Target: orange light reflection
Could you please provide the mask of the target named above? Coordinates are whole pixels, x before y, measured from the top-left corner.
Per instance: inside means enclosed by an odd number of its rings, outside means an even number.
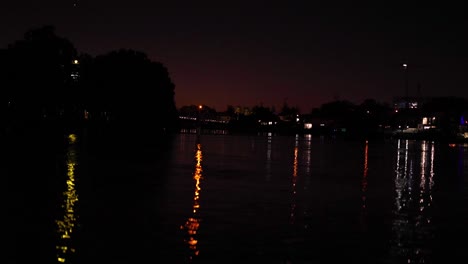
[[[200,209],[200,202],[199,204],[201,188],[200,183],[202,179],[202,155],[201,144],[197,143],[196,147],[195,158],[196,163],[194,172],[193,177],[195,183],[192,212],[192,217],[189,217],[185,223],[181,228],[186,230],[188,237],[184,240],[187,244],[191,252],[189,258],[191,261],[194,256],[199,256],[199,251],[197,247],[198,243],[197,234],[200,224],[201,219],[197,217],[198,210]]]
[[[366,195],[368,182],[367,183],[368,167],[368,141],[366,141],[366,143],[364,153],[364,167],[362,181],[362,189],[361,187],[362,193],[362,208],[365,209],[366,207],[366,199],[367,199]]]
[[[295,220],[295,215],[296,203],[295,198],[296,200],[296,187],[298,168],[298,135],[296,135],[296,138],[294,150],[293,168],[292,183],[292,198],[290,216],[290,224],[293,224]]]

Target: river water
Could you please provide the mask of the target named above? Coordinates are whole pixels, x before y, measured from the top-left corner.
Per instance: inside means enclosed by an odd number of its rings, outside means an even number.
[[[1,164],[2,182],[2,245],[1,263],[452,263],[466,260],[468,232],[468,146],[417,140],[353,141],[304,135],[281,136],[270,133],[254,135],[232,135],[219,131],[205,134],[179,133],[158,143],[123,144],[118,137],[106,141],[90,140],[86,133],[67,133],[60,135],[27,134],[16,140],[6,138],[2,141],[4,158]]]

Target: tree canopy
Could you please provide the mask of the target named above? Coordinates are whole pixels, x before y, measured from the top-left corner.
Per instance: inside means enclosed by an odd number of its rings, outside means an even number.
[[[175,86],[170,77],[167,69],[162,63],[150,60],[144,52],[128,49],[122,49],[108,52],[94,57],[88,54],[79,54],[71,41],[56,35],[54,26],[46,26],[30,30],[24,35],[24,39],[16,41],[6,49],[0,50],[0,81],[3,87],[0,98],[3,109],[7,109],[12,119],[21,120],[62,119],[81,119],[104,120],[127,125],[140,125],[163,128],[168,128],[175,125],[177,120],[177,111],[174,98]]]

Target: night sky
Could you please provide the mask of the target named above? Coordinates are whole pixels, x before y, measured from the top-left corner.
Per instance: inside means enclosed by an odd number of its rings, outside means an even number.
[[[176,107],[193,104],[206,104],[221,112],[229,105],[253,106],[260,104],[278,109],[285,102],[305,113],[326,102],[339,99],[360,103],[367,98],[373,98],[381,102],[391,102],[393,96],[404,95],[404,75],[402,63],[408,63],[409,95],[416,95],[418,85],[422,96],[457,96],[468,97],[468,19],[466,8],[441,2],[437,4],[411,5],[395,5],[391,2],[378,1],[376,6],[338,3],[328,6],[313,4],[318,1],[181,1],[63,0],[4,0],[0,6],[0,48],[6,48],[8,44],[20,39],[27,30],[45,25],[54,25],[59,36],[69,39],[80,52],[97,55],[121,48],[129,48],[145,52],[152,60],[161,62],[166,66],[175,85]]]

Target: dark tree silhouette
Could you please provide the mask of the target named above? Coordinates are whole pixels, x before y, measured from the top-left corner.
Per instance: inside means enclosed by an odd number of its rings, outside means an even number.
[[[284,103],[279,114],[281,117],[282,115],[284,119],[288,121],[294,121],[298,115],[299,115],[300,111],[298,107],[291,107],[286,103],[288,102],[284,102]]]
[[[103,55],[97,56],[90,64],[82,78],[82,84],[83,90],[86,94],[85,104],[94,116],[110,120],[115,124],[126,127],[147,129],[151,128],[162,129],[174,128],[178,119],[174,98],[174,85],[170,78],[167,70],[161,63],[151,61],[143,52],[127,49],[122,49]]]
[[[252,116],[254,119],[254,120],[273,121],[277,121],[278,119],[274,112],[273,113],[272,109],[265,107],[261,105],[257,105],[252,108]]]
[[[165,66],[161,63],[152,61],[142,52],[126,49],[117,50],[95,57],[85,54],[79,54],[70,41],[56,35],[53,26],[45,26],[27,31],[23,39],[10,44],[7,49],[0,50],[0,82],[2,86],[0,94],[0,105],[3,119],[13,121],[15,125],[30,126],[39,121],[48,125],[52,119],[55,124],[64,124],[68,127],[79,127],[85,124],[84,120],[102,122],[111,120],[113,124],[128,128],[144,130],[155,128],[160,131],[176,128],[178,119],[174,96],[174,85]]]
[[[357,112],[353,121],[354,129],[353,127],[355,133],[367,138],[375,136],[383,136],[384,131],[386,126],[389,125],[390,116],[392,112],[392,110],[388,105],[377,102],[375,99],[365,99],[357,108]]]
[[[350,117],[356,109],[356,105],[348,101],[344,100],[336,100],[338,101],[334,101],[323,104],[320,109],[320,114],[321,112],[322,117],[327,118],[342,119],[346,119]]]
[[[233,118],[235,118],[236,114],[236,111],[234,106],[232,105],[227,105],[225,113],[230,117]]]
[[[25,122],[47,118],[55,118],[59,116],[63,107],[72,96],[70,76],[72,69],[72,62],[76,57],[77,52],[71,42],[56,35],[52,26],[46,26],[39,28],[30,30],[25,33],[24,38],[9,45],[8,49],[3,51],[1,55],[2,59],[1,67],[0,80],[4,87],[2,90],[2,103],[4,106],[6,101],[15,121],[25,121]]]

